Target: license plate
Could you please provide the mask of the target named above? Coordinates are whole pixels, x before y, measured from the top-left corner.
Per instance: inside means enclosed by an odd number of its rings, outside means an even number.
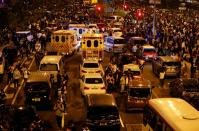
[[[32,98],[32,101],[39,102],[40,100],[40,98]]]
[[[102,122],[101,121],[100,126],[106,126],[108,124],[106,122]]]

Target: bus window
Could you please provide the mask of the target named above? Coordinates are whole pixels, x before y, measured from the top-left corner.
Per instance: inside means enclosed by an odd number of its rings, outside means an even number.
[[[56,36],[55,39],[56,42],[59,42],[59,36]]]
[[[91,41],[89,39],[87,42],[87,47],[91,47]]]
[[[98,47],[98,41],[96,39],[94,42],[94,47]]]
[[[61,39],[62,42],[65,42],[65,36],[62,36]]]

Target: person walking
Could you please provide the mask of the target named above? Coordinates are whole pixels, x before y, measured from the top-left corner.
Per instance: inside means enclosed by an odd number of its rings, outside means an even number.
[[[28,76],[30,73],[27,68],[26,66],[23,71],[24,82],[26,83],[28,78]]]
[[[19,85],[19,81],[21,77],[21,72],[20,72],[18,67],[17,66],[14,70],[13,74],[14,84],[14,88],[17,88]]]
[[[160,72],[159,76],[161,88],[162,87],[164,86],[165,72],[163,68],[160,68]]]
[[[120,93],[123,93],[125,90],[128,84],[128,76],[124,73],[120,80],[120,84],[121,90],[120,88]]]
[[[56,117],[57,124],[60,130],[61,128],[62,130],[62,119],[64,112],[64,106],[62,102],[60,101],[62,100],[57,100],[57,101],[54,106],[54,109],[53,107]]]

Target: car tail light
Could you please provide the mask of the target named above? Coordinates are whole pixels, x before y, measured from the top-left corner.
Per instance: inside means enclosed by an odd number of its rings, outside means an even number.
[[[88,87],[84,87],[84,91],[85,90],[91,89]]]
[[[88,73],[84,70],[81,70],[82,73]]]
[[[104,86],[102,87],[100,88],[102,89],[106,89],[106,87]]]

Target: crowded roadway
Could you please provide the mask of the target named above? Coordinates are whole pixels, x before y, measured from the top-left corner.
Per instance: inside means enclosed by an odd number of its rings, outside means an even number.
[[[91,130],[113,130],[128,131],[147,130],[144,128],[145,116],[145,106],[150,103],[150,99],[161,98],[170,98],[175,97],[184,99],[195,108],[194,111],[199,108],[199,84],[198,80],[199,76],[199,20],[198,11],[193,10],[181,11],[146,7],[131,8],[125,16],[121,16],[114,14],[104,14],[97,8],[96,12],[83,8],[76,14],[69,9],[66,8],[60,11],[50,11],[41,18],[32,22],[25,28],[19,29],[14,32],[8,29],[4,29],[7,35],[4,39],[7,43],[1,46],[1,56],[0,61],[4,68],[1,72],[1,94],[0,99],[1,109],[0,116],[2,119],[0,123],[0,129],[7,131],[12,130],[24,130],[31,131],[36,130],[41,131],[45,130],[49,131],[68,130],[76,131]],[[15,115],[12,111],[31,110],[33,112],[27,113],[27,117]],[[98,110],[94,110],[99,102],[102,106]],[[9,114],[8,117],[4,116],[5,112]],[[158,130],[160,128],[151,128],[149,129]],[[34,112],[35,117],[29,114]],[[80,16],[79,12],[84,12]],[[184,83],[185,87],[181,87]],[[102,115],[97,116],[98,113]]]

